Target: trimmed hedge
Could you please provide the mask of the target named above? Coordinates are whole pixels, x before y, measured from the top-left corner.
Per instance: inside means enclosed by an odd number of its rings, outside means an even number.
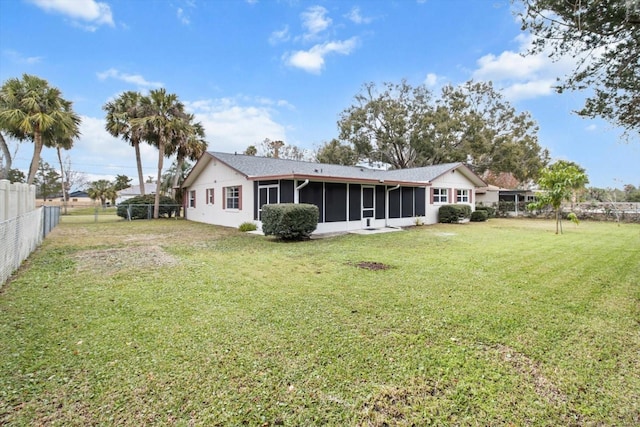
[[[282,240],[300,240],[308,238],[317,227],[319,216],[319,211],[317,206],[312,204],[300,204],[286,203],[284,204],[270,204],[262,206],[262,229],[265,235],[273,235]]]
[[[496,213],[496,208],[491,206],[477,205],[476,204],[475,210],[478,211],[486,211],[487,215],[487,218],[494,218]]]
[[[471,213],[470,221],[475,222],[482,222],[487,221],[488,217],[488,213],[487,210],[477,210]]]
[[[155,202],[155,195],[149,194],[150,195],[137,196],[124,201],[117,206],[117,215],[128,220],[128,210],[130,204],[131,206],[131,219],[151,219],[153,216],[153,209]],[[159,217],[167,217],[171,218],[173,214],[178,214],[180,207],[174,198],[160,195]]]
[[[471,214],[471,206],[464,204],[448,204],[440,207],[438,213],[438,221],[441,223],[456,223],[466,218],[469,218]]]

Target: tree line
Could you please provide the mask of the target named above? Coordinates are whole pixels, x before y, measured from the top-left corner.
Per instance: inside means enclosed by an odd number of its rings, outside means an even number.
[[[3,162],[0,179],[20,180],[20,172],[12,169],[12,157],[3,133],[21,142],[28,141],[33,142],[34,150],[26,182],[34,185],[39,168],[47,169],[41,163],[41,152],[44,147],[56,148],[60,165],[60,185],[65,202],[69,188],[65,188],[64,168],[61,151],[71,149],[75,140],[80,137],[81,118],[72,108],[72,103],[64,98],[58,88],[51,86],[46,80],[25,73],[21,78],[13,78],[6,81],[0,89],[0,146]],[[106,130],[112,135],[123,139],[134,147],[142,194],[145,194],[139,145],[144,142],[158,148],[157,183],[161,183],[164,158],[175,155],[178,171],[187,159],[197,160],[207,149],[204,129],[201,123],[195,121],[194,115],[187,113],[183,104],[175,94],[169,93],[163,88],[151,91],[145,96],[137,92],[128,91],[102,106],[106,113]],[[154,218],[158,218],[160,194],[157,190],[155,199]],[[171,187],[178,187],[179,176],[177,173]],[[103,182],[92,184],[96,188],[105,187]],[[51,174],[48,179],[43,177],[40,182],[51,182]]]
[[[343,111],[338,121],[338,137],[321,145],[312,157],[316,161],[349,165],[365,162],[403,168],[450,162],[465,162],[489,182],[503,174],[511,175],[517,184],[537,182],[544,187],[569,172],[572,190],[575,182],[587,184],[586,174],[581,168],[563,164],[549,166],[549,153],[538,144],[537,125],[528,112],[517,112],[490,83],[470,81],[458,86],[447,85],[436,95],[423,85],[415,88],[403,81],[399,83],[366,83],[354,99],[354,104]],[[575,68],[567,76],[558,76],[557,92],[589,90],[584,107],[576,113],[586,117],[601,117],[622,128],[627,139],[637,138],[640,127],[640,39],[637,35],[640,24],[640,2],[612,0],[595,1],[573,0],[512,0],[522,27],[534,37],[527,55],[545,54],[555,61],[570,56],[577,59]],[[65,175],[61,152],[70,149],[79,135],[80,117],[73,111],[71,102],[63,98],[60,91],[41,78],[25,74],[21,78],[8,79],[0,89],[0,179],[20,179],[20,172],[12,169],[12,157],[4,136],[33,143],[34,151],[26,180],[31,185],[43,167],[39,158],[43,147],[56,148],[60,167],[60,182],[64,194],[70,180]],[[141,190],[144,195],[139,143],[147,143],[159,148],[157,182],[161,183],[164,157],[176,155],[171,186],[177,188],[187,159],[196,160],[207,148],[204,130],[174,94],[158,88],[145,96],[137,92],[126,92],[104,105],[107,131],[134,146]],[[250,145],[244,153],[309,160],[309,151],[267,139],[260,146]],[[638,190],[631,184],[625,184],[623,197],[628,201],[637,201]],[[593,198],[602,198],[604,189],[590,189]],[[159,191],[155,193],[154,217],[158,216]]]

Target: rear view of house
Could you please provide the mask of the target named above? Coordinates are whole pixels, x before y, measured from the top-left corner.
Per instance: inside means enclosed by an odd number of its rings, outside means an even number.
[[[411,226],[418,221],[428,224],[437,222],[437,211],[442,204],[459,203],[469,204],[473,209],[476,187],[487,185],[463,163],[453,163],[417,168],[385,171],[356,166],[345,166],[214,152],[207,152],[199,160],[183,184],[185,191],[185,217],[189,220],[232,227],[236,227],[245,222],[255,222],[261,228],[261,211],[264,204],[289,203],[310,203],[319,207],[319,223],[316,233],[347,231],[368,228]]]

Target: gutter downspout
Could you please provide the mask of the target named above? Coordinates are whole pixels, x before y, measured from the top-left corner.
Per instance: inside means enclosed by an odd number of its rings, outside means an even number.
[[[295,188],[294,199],[294,203],[297,204],[299,203],[299,191],[307,185],[309,184],[309,179],[306,179],[304,182]]]
[[[385,227],[388,227],[389,211],[389,193],[400,188],[400,184],[399,184],[394,187],[386,189],[385,206]]]

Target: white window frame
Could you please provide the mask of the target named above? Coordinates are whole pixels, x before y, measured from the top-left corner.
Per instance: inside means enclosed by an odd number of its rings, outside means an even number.
[[[456,203],[469,203],[469,189],[457,189],[456,192]]]
[[[207,188],[206,191],[206,204],[211,205],[215,204],[214,203],[214,188]]]
[[[191,208],[195,208],[196,202],[196,190],[190,190],[189,193],[189,207]]]
[[[449,188],[433,188],[433,200],[434,204],[439,203],[448,203]]]
[[[230,186],[225,188],[225,197],[226,201],[225,205],[225,209],[230,210],[239,210],[240,204],[240,186]]]

